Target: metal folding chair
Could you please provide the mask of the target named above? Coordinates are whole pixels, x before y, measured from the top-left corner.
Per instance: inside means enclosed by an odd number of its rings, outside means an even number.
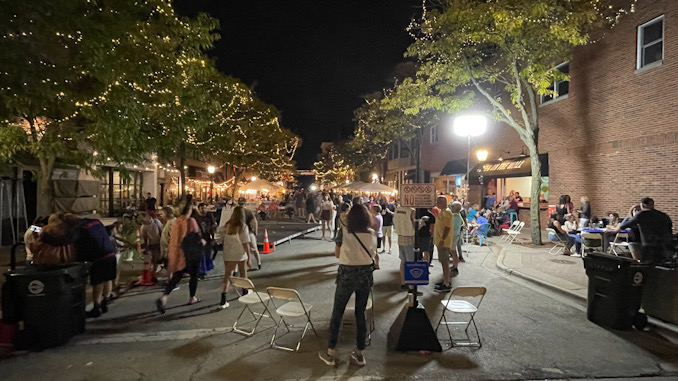
[[[508,237],[506,241],[508,245],[512,244],[514,241],[518,243],[523,243],[518,237],[525,224],[525,222],[519,222],[518,226],[515,230],[511,231],[507,231],[508,235]]]
[[[582,248],[582,256],[586,256],[587,250],[591,249],[592,250],[596,248],[600,248],[601,253],[603,249],[603,234],[598,233],[581,232]],[[591,243],[597,240],[601,243],[596,246],[592,246]]]
[[[299,350],[302,341],[310,324],[317,338],[318,335],[312,323],[310,315],[312,304],[304,304],[300,296],[297,291],[293,289],[273,287],[268,287],[267,292],[271,298],[271,302],[276,312],[281,318],[277,325],[270,344],[272,348],[280,349],[294,352]],[[295,348],[277,345],[275,341],[278,329],[282,323],[287,330],[287,334],[291,332],[289,324],[283,319],[286,317],[291,318],[306,316],[306,323],[302,334]],[[276,305],[274,299],[288,300],[278,308]]]
[[[507,235],[502,235],[501,240],[506,241],[508,238],[509,237],[508,232],[511,231],[516,230],[521,221],[514,221],[513,222],[509,228],[506,228],[502,229],[502,232],[507,232]]]
[[[549,240],[555,244],[549,251],[549,254],[554,255],[558,255],[564,252],[564,251],[566,247],[566,242],[562,241],[562,240],[555,230],[555,229],[550,228],[546,228],[546,232],[547,232],[549,236]],[[556,239],[550,238],[554,236],[556,237]]]
[[[623,254],[630,253],[630,249],[628,241],[628,233],[617,233],[613,242],[609,243],[608,251],[617,256],[621,253]]]
[[[452,290],[448,298],[441,301],[444,308],[442,315],[435,329],[436,333],[441,324],[446,326],[450,343],[450,347],[458,346],[475,347],[483,347],[478,329],[474,319],[480,305],[487,291],[486,287],[459,287]],[[453,340],[449,325],[465,325],[464,330],[467,338],[461,340]],[[446,314],[448,311],[455,314],[468,314],[470,319],[462,321],[448,321]],[[472,324],[478,341],[472,341],[469,329]],[[453,299],[453,297],[462,298],[473,298],[478,300],[476,305],[466,300],[458,299]]]
[[[246,336],[249,337],[253,335],[258,325],[264,317],[270,318],[277,327],[277,323],[270,312],[268,308],[270,301],[270,297],[268,293],[258,292],[255,289],[254,285],[250,279],[238,277],[229,277],[232,284],[236,289],[239,296],[238,301],[245,306],[237,318],[233,325],[233,331]],[[253,317],[255,319],[241,324],[248,324],[255,322],[254,327],[248,331],[237,327],[245,311],[248,311]],[[264,310],[261,313],[253,311],[250,307],[260,303]],[[242,295],[240,290],[241,288],[249,291],[246,295]]]
[[[367,341],[366,345],[371,345],[371,333],[375,330],[374,309],[374,303],[373,290],[370,290],[370,293],[365,310],[368,323],[368,330]],[[346,317],[350,312],[355,311],[355,292],[350,298],[347,304],[345,309],[345,313],[344,317]]]

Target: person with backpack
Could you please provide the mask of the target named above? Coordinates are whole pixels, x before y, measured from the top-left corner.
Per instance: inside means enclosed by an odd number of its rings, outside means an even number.
[[[201,237],[199,227],[195,219],[191,217],[193,210],[192,202],[184,200],[179,205],[180,215],[175,221],[172,226],[168,256],[167,273],[171,274],[170,279],[166,284],[163,296],[155,301],[158,312],[165,314],[165,308],[169,295],[181,280],[184,273],[189,273],[189,305],[197,303],[201,301],[196,295],[198,280],[198,269],[200,261],[203,255],[204,246],[206,243]]]

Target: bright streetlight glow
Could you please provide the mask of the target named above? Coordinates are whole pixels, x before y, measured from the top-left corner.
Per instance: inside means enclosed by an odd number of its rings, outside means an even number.
[[[216,169],[214,166],[210,165],[207,169],[209,174],[214,174]]]
[[[480,149],[476,151],[476,155],[479,162],[483,162],[487,160],[488,156],[488,151],[484,149]]]
[[[311,191],[315,191],[317,190],[317,186],[315,185],[311,185],[310,189]]]
[[[373,182],[377,182],[379,178],[379,177],[377,173],[373,173],[372,176],[372,178]]]
[[[256,181],[257,177],[256,176],[252,176],[251,179],[251,181]]]
[[[481,135],[486,131],[487,127],[487,120],[484,116],[480,115],[463,115],[455,118],[453,124],[453,130],[456,135],[465,137],[470,136],[477,136]]]

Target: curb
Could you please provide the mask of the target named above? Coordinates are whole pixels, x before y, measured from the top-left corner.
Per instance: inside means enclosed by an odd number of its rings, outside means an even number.
[[[587,302],[587,299],[569,290],[550,283],[543,280],[521,272],[504,265],[503,261],[505,256],[504,253],[505,247],[502,247],[495,263],[498,268],[508,275],[514,275],[529,281],[531,282],[558,292],[567,296],[569,296],[581,301]],[[647,315],[649,324],[656,327],[670,332],[674,335],[678,335],[678,326],[671,324]]]

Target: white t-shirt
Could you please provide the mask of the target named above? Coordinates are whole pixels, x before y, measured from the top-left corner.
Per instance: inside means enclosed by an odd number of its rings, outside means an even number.
[[[244,251],[243,244],[248,244],[250,241],[249,234],[249,230],[247,226],[243,224],[243,228],[239,233],[231,235],[227,234],[227,231],[225,227],[221,227],[217,230],[221,232],[220,237],[223,238],[223,257],[224,261],[237,262],[247,260],[247,253]]]
[[[321,209],[324,210],[332,210],[333,206],[333,205],[332,201],[328,200],[321,202]]]
[[[370,253],[370,257],[368,254],[358,241],[352,232],[350,234],[344,226],[343,231],[343,239],[340,251],[339,263],[343,265],[357,266],[360,265],[370,265],[373,263],[372,259],[375,255],[377,247],[377,238],[374,230],[369,229],[369,233],[356,233],[361,242]]]

